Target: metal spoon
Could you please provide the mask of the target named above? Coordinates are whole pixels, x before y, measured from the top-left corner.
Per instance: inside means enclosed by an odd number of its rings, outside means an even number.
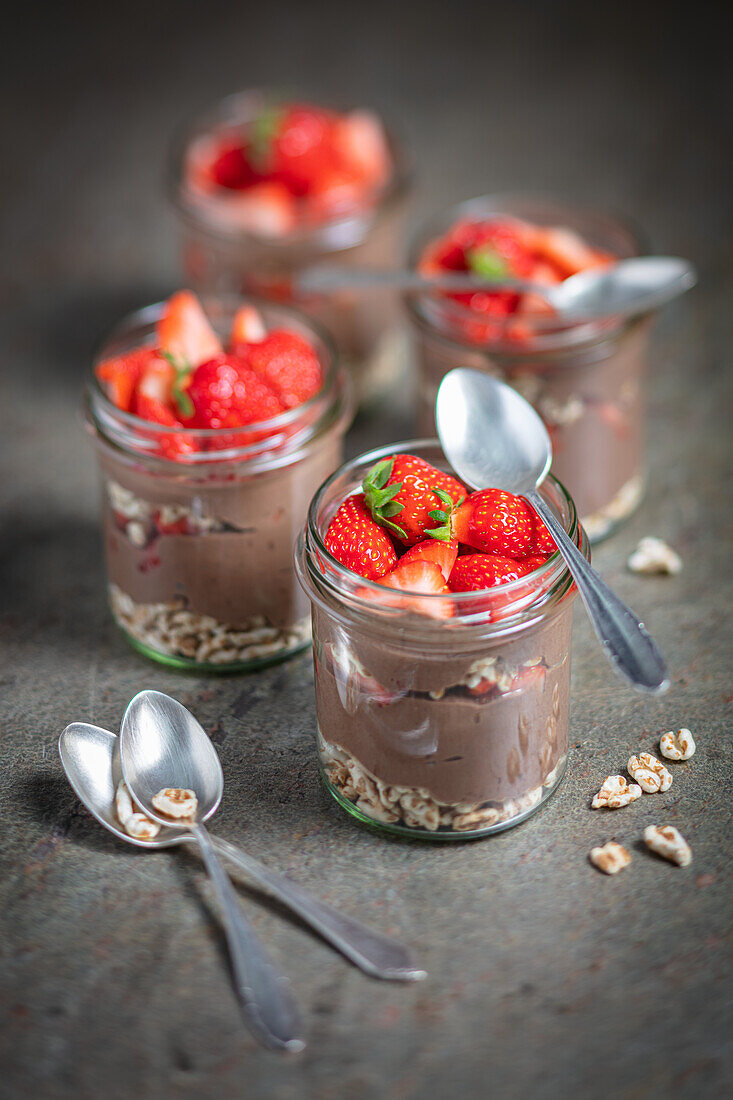
[[[412,966],[409,950],[393,938],[371,930],[360,922],[310,897],[306,892],[283,876],[266,868],[255,859],[221,838],[211,837],[219,855],[228,859],[288,908],[352,962],[370,976],[388,980],[411,981],[423,979],[427,972]],[[165,825],[154,840],[134,838],[122,829],[115,812],[115,794],[122,775],[118,737],[112,732],[87,723],[71,723],[63,732],[59,740],[59,750],[64,770],[75,793],[98,822],[120,839],[139,847],[155,850],[195,841],[189,830]]]
[[[695,285],[697,279],[694,267],[686,261],[671,257],[644,256],[620,261],[612,266],[580,272],[555,285],[548,286],[502,276],[490,278],[473,273],[451,272],[435,276],[425,276],[410,270],[357,269],[345,266],[327,265],[304,269],[293,278],[293,289],[299,294],[324,293],[342,290],[362,291],[392,289],[405,292],[456,291],[484,290],[493,287],[540,295],[550,304],[560,319],[579,322],[611,316],[643,313],[660,306]]]
[[[164,788],[186,788],[195,791],[198,803],[194,816],[181,824],[190,831],[197,842],[221,909],[237,989],[250,1030],[266,1046],[288,1051],[299,1051],[304,1048],[298,1012],[286,979],[278,973],[243,915],[233,888],[217,857],[213,843],[203,823],[217,810],[223,791],[223,775],[217,753],[205,732],[190,712],[177,701],[157,691],[142,691],[132,699],[124,715],[120,739],[121,762],[124,779],[134,798],[147,816],[163,825],[170,825],[170,820],[158,813],[151,800]]]
[[[531,405],[513,389],[482,372],[465,368],[459,368],[447,373],[440,386],[436,406],[436,418],[439,438],[446,457],[460,478],[474,488],[500,488],[525,497],[547,525],[575,581],[597,635],[614,668],[640,690],[661,693],[669,687],[668,674],[662,654],[637,617],[607,586],[572,542],[548,505],[537,491],[549,471],[552,458],[551,442],[543,423]]]

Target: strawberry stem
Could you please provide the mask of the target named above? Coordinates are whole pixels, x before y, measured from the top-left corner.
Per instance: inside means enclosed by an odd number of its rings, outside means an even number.
[[[181,415],[188,418],[194,415],[195,410],[192,400],[183,387],[191,372],[191,367],[186,361],[180,362],[170,353],[163,350],[162,355],[171,365],[175,372],[175,377],[171,387],[171,393],[174,401]]]

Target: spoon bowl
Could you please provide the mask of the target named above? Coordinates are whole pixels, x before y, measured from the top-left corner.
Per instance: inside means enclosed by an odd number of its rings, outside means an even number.
[[[210,818],[219,806],[223,792],[223,774],[217,753],[207,734],[191,712],[176,700],[160,692],[147,689],[135,696],[128,705],[122,725],[122,770],[126,783],[147,815],[161,824],[170,826],[170,821],[158,813],[152,803],[153,798],[164,788],[186,788],[194,791],[198,802],[193,821],[200,823]]]

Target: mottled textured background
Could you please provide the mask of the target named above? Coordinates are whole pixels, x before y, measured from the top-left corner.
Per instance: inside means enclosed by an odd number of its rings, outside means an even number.
[[[703,5],[684,23],[665,5],[516,2],[512,4],[284,3],[256,6],[209,2],[24,7],[4,26],[2,219],[3,299],[0,658],[1,846],[0,1094],[4,1097],[338,1098],[723,1096],[730,1088],[730,738],[730,433],[731,258],[728,39]],[[159,669],[130,652],[109,619],[103,594],[92,455],[79,425],[78,394],[94,343],[124,311],[172,291],[178,281],[174,227],[160,190],[166,138],[189,112],[231,90],[256,83],[286,85],[381,108],[398,123],[414,149],[422,186],[413,216],[488,190],[537,190],[624,212],[643,226],[655,251],[688,255],[700,267],[700,288],[665,313],[658,327],[650,402],[650,487],[643,508],[594,560],[645,619],[670,657],[674,687],[662,700],[638,698],[610,674],[581,612],[576,618],[570,776],[549,806],[520,828],[487,841],[442,847],[385,841],[353,826],[319,789],[313,747],[312,675],[309,655],[251,677],[199,681]],[[93,823],[64,782],[55,746],[61,728],[75,718],[115,727],[131,694],[148,685],[170,692],[194,709],[218,745],[228,785],[215,828],[325,898],[410,942],[431,975],[419,988],[371,982],[244,886],[241,898],[257,929],[291,979],[307,1024],[308,1049],[286,1059],[258,1048],[241,1024],[206,883],[196,859],[181,853],[141,854],[122,847]],[[620,770],[632,749],[652,749],[659,731],[691,727],[700,747],[690,764],[675,766],[673,789],[606,818],[587,807],[603,776]],[[626,556],[644,533],[663,536],[680,551],[686,566],[678,578],[639,578],[625,571]],[[692,843],[694,863],[682,870],[653,858],[638,844],[645,824],[675,823]],[[349,451],[410,434],[409,411],[398,407],[357,424]],[[613,835],[631,847],[634,864],[618,878],[604,878],[587,863],[588,849]]]

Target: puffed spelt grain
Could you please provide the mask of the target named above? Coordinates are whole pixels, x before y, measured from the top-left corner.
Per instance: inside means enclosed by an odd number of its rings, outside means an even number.
[[[608,875],[616,874],[630,864],[632,858],[629,852],[621,845],[616,842],[610,841],[601,847],[594,847],[591,851],[589,856],[590,860],[599,870]]]
[[[676,761],[687,760],[693,756],[696,750],[696,745],[690,730],[683,728],[676,732],[671,731],[664,734],[660,739],[660,752],[665,758]]]
[[[642,796],[642,788],[636,784],[628,784],[626,778],[620,775],[606,777],[599,791],[594,797],[591,804],[593,809],[599,809],[603,808],[612,809],[622,808]]]
[[[115,808],[118,819],[123,828],[129,835],[138,839],[154,839],[160,831],[161,826],[144,815],[139,808],[133,802],[130,792],[122,779],[118,785],[115,796]]]
[[[645,537],[640,540],[637,548],[628,559],[628,567],[633,572],[641,574],[678,574],[682,567],[682,562],[678,554],[662,540],[654,537]]]
[[[188,819],[194,816],[198,805],[197,796],[193,790],[181,788],[163,788],[152,799],[152,804],[157,811],[167,817],[175,819]]]
[[[646,828],[644,832],[644,839],[648,848],[664,858],[680,866],[688,866],[692,860],[692,853],[690,847],[677,829],[671,826],[652,826]]]
[[[645,792],[650,793],[664,792],[672,786],[672,776],[668,769],[652,754],[643,752],[630,758],[627,764],[627,769],[629,773],[636,782]]]

